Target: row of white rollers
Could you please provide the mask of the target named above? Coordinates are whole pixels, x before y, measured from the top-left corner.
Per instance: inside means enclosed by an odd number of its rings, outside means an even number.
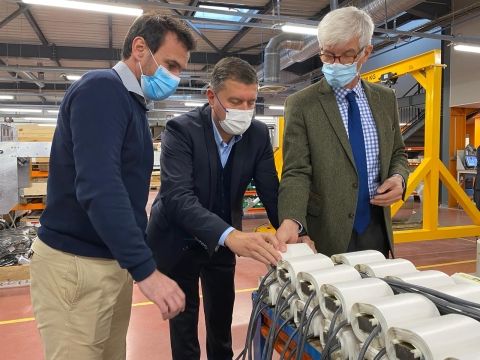
[[[419,271],[410,261],[403,259],[387,259],[379,252],[371,250],[334,255],[330,258],[322,254],[316,254],[305,244],[290,245],[282,260],[278,263],[276,272],[271,276],[276,276],[277,281],[270,285],[268,298],[272,306],[277,304],[279,289],[290,280],[281,298],[286,298],[293,292],[297,293],[290,299],[290,310],[298,327],[299,323],[298,314],[302,311],[309,296],[315,290],[315,295],[307,310],[307,316],[315,306],[319,305],[321,312],[314,317],[308,333],[319,338],[321,345],[325,346],[326,336],[336,309],[341,308],[336,324],[346,320],[347,325],[338,333],[337,338],[340,348],[333,354],[336,359],[357,360],[361,347],[375,325],[379,324],[382,328],[367,350],[365,359],[373,360],[382,348],[386,348],[384,359],[397,360],[413,359],[426,360],[480,360],[480,322],[467,316],[455,314],[441,315],[435,304],[424,296],[413,293],[403,293],[395,295],[390,286],[380,278],[398,280],[436,290],[443,293],[480,304],[480,286],[473,281],[461,276],[449,276],[443,272],[431,270]],[[368,276],[362,278],[361,273]]]

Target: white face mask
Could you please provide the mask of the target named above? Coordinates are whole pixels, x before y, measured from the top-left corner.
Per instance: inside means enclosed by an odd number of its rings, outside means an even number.
[[[255,109],[245,110],[233,109],[229,109],[225,108],[218,97],[216,93],[214,93],[219,103],[224,110],[226,114],[225,120],[220,120],[219,123],[222,128],[227,134],[232,135],[241,135],[250,127],[251,123],[254,113]]]
[[[225,120],[219,122],[220,125],[225,132],[231,135],[241,135],[250,127],[251,123],[254,113],[254,109],[248,110],[229,109],[225,109],[226,113],[226,117]]]

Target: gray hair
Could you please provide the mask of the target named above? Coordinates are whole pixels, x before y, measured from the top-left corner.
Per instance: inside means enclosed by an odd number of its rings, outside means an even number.
[[[322,19],[318,26],[318,34],[317,34],[319,45],[321,49],[327,46],[334,46],[343,43],[345,43],[355,38],[359,39],[360,49],[370,44],[372,39],[374,28],[374,24],[372,19],[369,14],[364,11],[352,6],[337,9],[330,12]]]
[[[254,84],[258,84],[258,78],[255,69],[247,62],[237,57],[227,57],[220,60],[214,67],[211,77],[210,86],[213,90],[213,91],[218,93],[223,87],[223,83],[227,80],[233,80],[247,85]]]

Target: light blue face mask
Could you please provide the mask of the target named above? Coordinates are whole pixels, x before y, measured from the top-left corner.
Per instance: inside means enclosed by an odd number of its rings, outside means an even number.
[[[141,86],[144,96],[149,100],[155,100],[157,101],[166,99],[170,96],[175,92],[180,81],[180,78],[176,76],[169,71],[164,67],[158,64],[150,51],[153,59],[157,65],[157,69],[153,75],[149,76],[144,74],[140,64],[140,68],[142,72],[141,79]]]
[[[358,74],[357,61],[349,65],[344,65],[339,63],[327,64],[323,64],[322,71],[324,75],[327,82],[334,88],[340,88],[345,86],[351,82]]]

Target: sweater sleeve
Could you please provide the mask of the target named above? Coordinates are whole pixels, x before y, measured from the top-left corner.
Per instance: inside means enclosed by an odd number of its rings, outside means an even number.
[[[77,199],[87,214],[93,226],[122,268],[128,269],[134,279],[140,281],[149,276],[156,268],[151,251],[145,243],[145,229],[140,229],[136,222],[134,213],[127,190],[122,179],[122,148],[132,112],[127,92],[113,80],[105,78],[87,80],[78,89],[70,104],[70,127],[72,135],[74,164],[76,172],[75,185]]]

